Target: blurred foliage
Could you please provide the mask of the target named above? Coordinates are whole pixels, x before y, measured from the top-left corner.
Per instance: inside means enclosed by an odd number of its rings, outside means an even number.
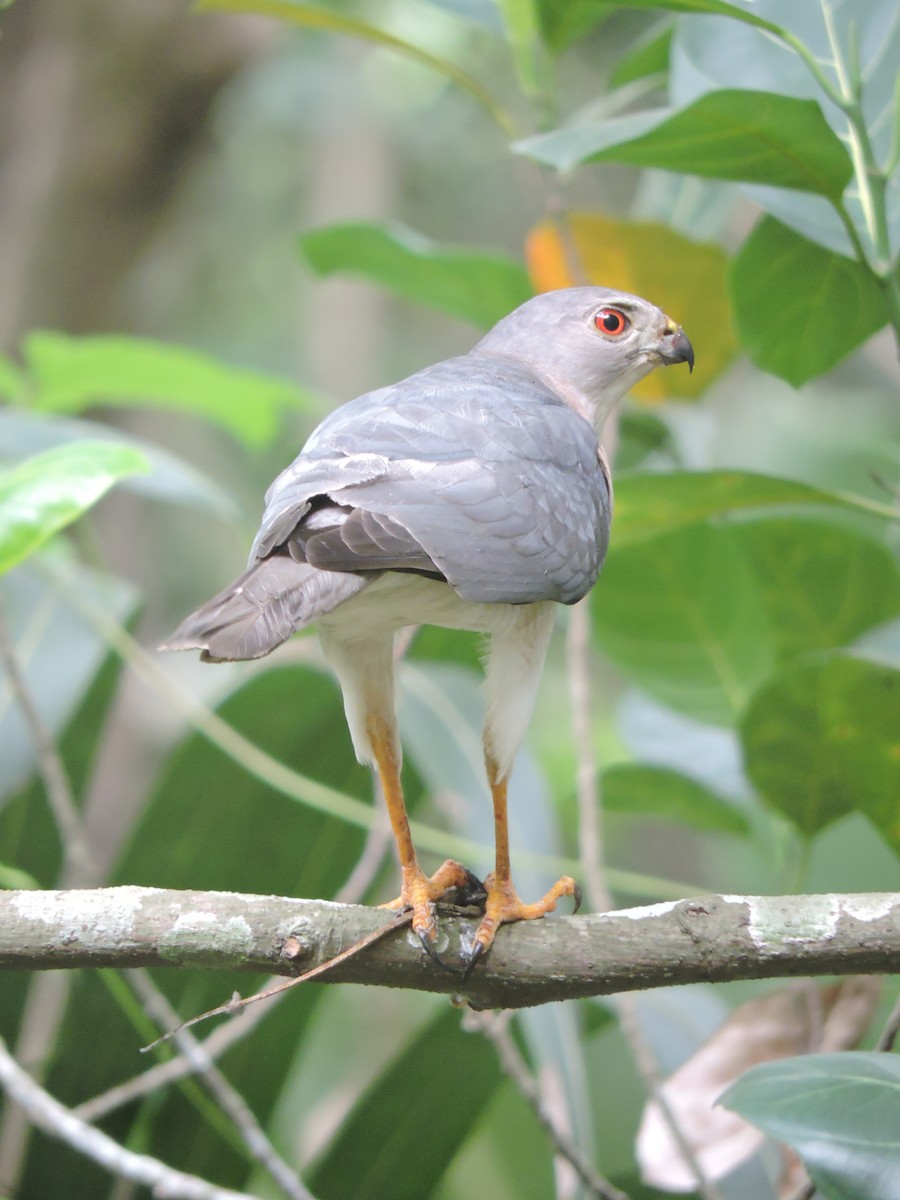
[[[300,238],[300,248],[305,259],[318,275],[327,276],[341,271],[366,277],[404,298],[489,328],[532,294],[527,273],[519,263],[493,255],[467,251],[458,247],[438,247],[408,228],[349,223],[310,232]]]
[[[33,705],[58,747],[110,881],[335,897],[360,862],[371,787],[352,755],[338,694],[308,638],[296,640],[294,661],[200,672],[181,662],[140,694],[109,648],[108,621],[134,623],[144,603],[146,638],[159,634],[188,588],[197,601],[224,581],[203,579],[203,562],[242,519],[241,500],[289,460],[322,404],[283,375],[299,328],[303,376],[312,376],[328,283],[307,283],[296,322],[281,288],[293,241],[316,276],[355,276],[392,295],[373,324],[384,358],[365,358],[366,311],[341,309],[333,363],[360,360],[373,385],[472,342],[443,318],[483,328],[535,291],[587,280],[648,295],[688,329],[698,369],[649,379],[641,398],[669,403],[622,413],[612,550],[591,603],[598,745],[609,857],[616,898],[658,899],[681,877],[705,889],[810,890],[895,888],[900,838],[900,571],[897,536],[897,369],[889,334],[900,340],[900,112],[893,88],[900,32],[893,0],[847,0],[839,6],[710,0],[509,0],[315,6],[271,0],[210,0],[203,7],[284,18],[293,29],[222,98],[217,170],[197,204],[202,219],[168,246],[169,272],[211,255],[206,290],[156,301],[157,337],[34,331],[0,365],[0,600]],[[522,1096],[501,1074],[492,1047],[435,998],[310,987],[285,1000],[221,1065],[317,1196],[470,1196],[474,1180],[495,1199],[577,1194]],[[883,1137],[900,1119],[890,1059],[873,1054],[808,1057],[754,1069],[728,1093],[728,1103],[799,1153],[826,1196],[889,1200]],[[402,673],[407,791],[431,851],[463,838],[488,852],[492,824],[481,773],[475,639],[423,630]],[[518,1014],[513,1034],[580,1153],[637,1198],[661,1195],[637,1181],[634,1150],[642,1093],[612,1010],[591,1001]],[[579,856],[566,671],[559,646],[552,650],[532,739],[511,783],[514,846],[532,866]],[[52,1091],[74,1105],[135,1071],[146,1019],[99,975],[80,975],[42,1050]],[[277,1194],[232,1130],[193,1082],[117,1111],[103,1125],[122,1141],[228,1186]],[[0,886],[70,880],[13,689],[0,689]],[[674,1069],[753,988],[671,990],[641,1001],[640,1020],[663,1068]],[[357,154],[385,190],[387,214],[342,175],[339,211],[300,230],[293,194],[311,187],[360,124]],[[17,1196],[105,1195],[101,1171],[35,1136]],[[157,980],[185,1018],[253,985],[232,975],[168,973]],[[717,1184],[725,1200],[774,1199],[771,1159],[760,1156]],[[0,992],[0,1032],[13,1043],[34,992],[22,975]],[[397,886],[380,854],[355,895],[382,902]],[[282,782],[292,772],[323,785],[313,808]],[[187,687],[227,722],[200,733]],[[239,755],[228,727],[286,768]],[[270,242],[247,235],[247,213],[264,210]],[[849,1109],[875,1115],[850,1139]],[[265,370],[235,366],[249,345]],[[141,265],[135,293],[162,268]],[[518,871],[523,893],[541,880]]]

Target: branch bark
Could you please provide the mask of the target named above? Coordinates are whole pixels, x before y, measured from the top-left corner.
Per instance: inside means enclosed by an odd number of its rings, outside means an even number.
[[[711,896],[599,914],[557,918],[502,927],[490,954],[468,979],[431,961],[408,930],[400,931],[329,971],[322,981],[359,983],[464,995],[474,1007],[525,1007],[551,1001],[692,982],[813,975],[900,972],[900,892],[773,897]],[[158,966],[263,971],[290,976],[321,964],[394,918],[382,910],[325,901],[223,893],[123,887],[68,891],[13,891],[0,893],[0,969]],[[445,914],[440,921],[438,952],[449,967],[459,959],[460,937],[472,939],[474,919]]]

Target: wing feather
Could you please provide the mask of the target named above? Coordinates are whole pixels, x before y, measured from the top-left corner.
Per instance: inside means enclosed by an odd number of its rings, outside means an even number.
[[[299,457],[272,485],[251,561],[286,545],[292,555],[333,570],[419,570],[445,578],[465,600],[518,603],[549,599],[573,602],[586,593],[597,578],[608,541],[611,501],[609,484],[600,462],[597,436],[590,424],[520,365],[470,354],[441,364],[341,407],[320,425]]]

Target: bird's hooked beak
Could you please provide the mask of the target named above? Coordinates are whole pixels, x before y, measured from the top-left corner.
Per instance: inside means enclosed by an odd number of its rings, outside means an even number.
[[[691,373],[694,366],[694,351],[691,343],[681,326],[677,325],[672,319],[668,317],[663,335],[660,340],[658,353],[662,362],[667,365],[671,365],[687,361]]]

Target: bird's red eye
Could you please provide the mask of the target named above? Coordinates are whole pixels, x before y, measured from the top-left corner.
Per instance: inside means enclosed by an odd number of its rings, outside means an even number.
[[[609,336],[616,337],[624,333],[630,324],[629,320],[620,309],[606,307],[598,311],[594,317],[595,327],[601,332]]]

